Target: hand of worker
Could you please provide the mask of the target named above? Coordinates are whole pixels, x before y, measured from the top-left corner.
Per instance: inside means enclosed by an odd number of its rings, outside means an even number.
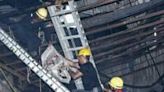
[[[71,70],[71,68],[69,72],[70,74],[73,79],[77,79],[83,75],[82,72],[81,72],[78,70],[74,71],[76,70]]]
[[[65,65],[69,67],[74,67],[78,69],[80,68],[78,63],[76,63],[73,61],[67,58],[65,58],[66,60],[66,64]]]

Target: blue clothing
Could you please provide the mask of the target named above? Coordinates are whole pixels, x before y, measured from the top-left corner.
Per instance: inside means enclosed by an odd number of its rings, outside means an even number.
[[[82,80],[84,87],[85,90],[91,90],[95,87],[101,87],[98,79],[96,71],[92,64],[89,62],[86,63],[81,65],[80,66],[80,71],[83,73]]]
[[[10,20],[11,23],[14,23],[10,26],[12,31],[13,31],[14,35],[16,38],[16,39],[20,40],[18,42],[23,48],[27,48],[29,52],[30,51],[38,51],[39,48],[38,47],[40,46],[40,42],[41,42],[39,38],[38,39],[37,35],[38,27],[40,26],[35,26],[32,24],[31,23],[32,19],[30,15],[25,15],[27,16],[22,17],[20,20],[15,23],[13,20]]]

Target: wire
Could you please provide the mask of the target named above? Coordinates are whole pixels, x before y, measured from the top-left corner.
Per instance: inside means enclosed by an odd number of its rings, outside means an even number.
[[[151,52],[150,51],[147,47],[148,53],[150,56],[153,62],[153,64],[155,68],[155,70],[156,70],[159,77],[161,76],[161,75],[158,68],[155,63],[155,61],[152,55],[151,56]]]
[[[5,73],[1,67],[0,66],[0,70],[5,79],[5,80],[9,86],[12,91],[12,92],[16,92],[13,86],[8,80],[5,74]]]
[[[146,85],[140,86],[136,85],[124,84],[126,86],[132,88],[140,88],[141,89],[148,88],[152,87],[158,83],[162,81],[161,80],[164,78],[164,74],[158,78],[155,82],[150,85]]]
[[[162,81],[161,80],[164,78],[164,74],[158,78],[155,82],[149,85],[141,85],[143,86],[138,85],[134,85],[126,84],[127,83],[123,84],[127,87],[132,88],[136,88],[143,89],[152,87],[158,83]],[[110,77],[107,75],[99,71],[99,75],[100,74],[104,77],[110,79],[113,77]]]
[[[154,65],[155,69],[157,72],[159,76],[159,77],[155,82],[149,85],[141,85],[143,86],[138,85],[134,85],[126,84],[127,83],[124,84],[126,87],[135,88],[143,89],[152,87],[158,83],[161,82],[161,79],[163,83],[164,73],[162,76],[160,73],[153,57],[154,56],[152,56],[150,51],[149,48],[145,48],[148,50],[148,54],[149,54],[153,62],[153,67]],[[113,77],[110,77],[107,75],[99,71],[99,72],[102,76],[106,78],[110,79]],[[164,92],[164,88],[163,87],[162,92]],[[147,56],[144,57],[147,58]],[[147,45],[146,42],[145,44]]]

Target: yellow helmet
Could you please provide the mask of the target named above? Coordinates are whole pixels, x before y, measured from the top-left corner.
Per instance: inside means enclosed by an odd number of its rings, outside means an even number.
[[[108,84],[115,89],[122,89],[123,87],[123,79],[119,77],[113,77]]]
[[[80,56],[81,55],[86,56],[90,56],[91,54],[91,52],[89,48],[84,48],[80,50],[78,54]]]
[[[36,11],[36,15],[41,19],[45,20],[48,15],[47,9],[45,8],[40,8]]]

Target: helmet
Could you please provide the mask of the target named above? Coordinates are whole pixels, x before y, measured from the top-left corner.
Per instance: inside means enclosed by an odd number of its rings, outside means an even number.
[[[113,77],[108,84],[115,89],[122,89],[123,87],[123,82],[122,78],[118,77]]]
[[[47,10],[45,9],[47,8],[40,8],[36,11],[36,15],[41,19],[45,20],[48,14]]]
[[[86,56],[90,56],[91,54],[91,52],[89,48],[84,48],[80,50],[78,54],[80,56],[81,55]]]

